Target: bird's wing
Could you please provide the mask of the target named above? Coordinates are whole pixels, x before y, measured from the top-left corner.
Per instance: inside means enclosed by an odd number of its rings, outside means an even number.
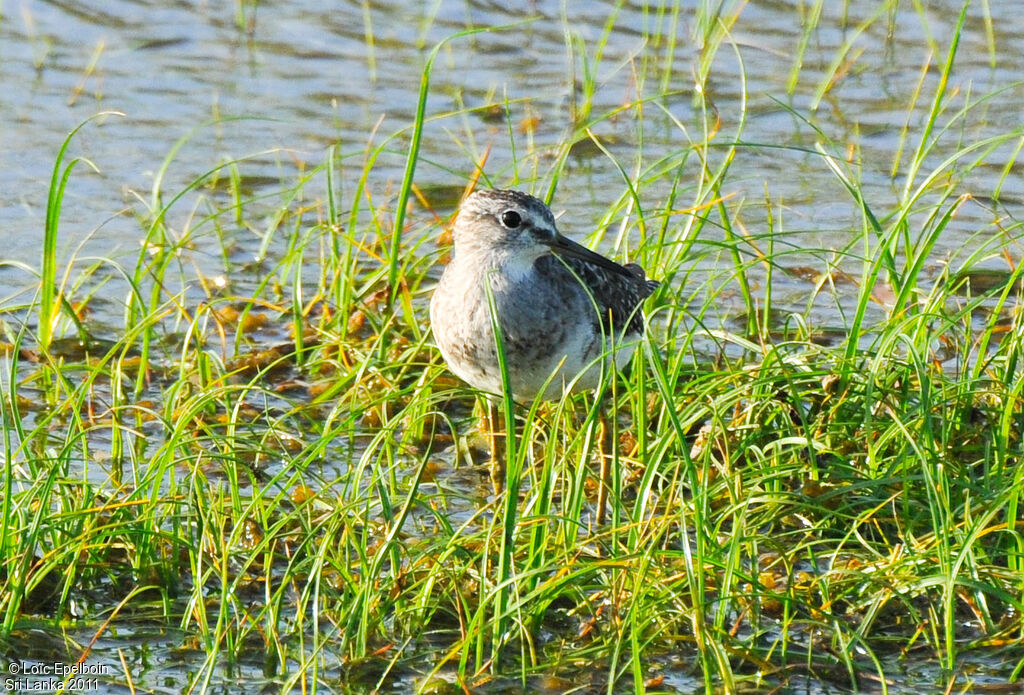
[[[643,313],[638,307],[659,285],[656,281],[646,279],[645,273],[639,265],[631,264],[623,266],[629,273],[617,273],[575,257],[546,255],[537,260],[537,272],[558,276],[574,275],[582,282],[598,307],[604,329],[620,332],[624,327],[627,333],[643,334]]]

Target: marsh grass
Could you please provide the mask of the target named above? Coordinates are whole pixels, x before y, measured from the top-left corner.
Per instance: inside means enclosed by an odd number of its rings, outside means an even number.
[[[591,109],[600,45],[592,51],[567,34],[567,49],[583,70],[573,127],[542,180],[501,182],[554,189],[575,143],[590,138],[622,175],[622,195],[608,206],[599,228],[619,227],[610,245],[663,282],[648,304],[651,329],[627,376],[606,382],[604,402],[584,393],[555,403],[500,404],[519,434],[507,442],[504,493],[492,497],[462,438],[472,427],[472,393],[448,377],[430,340],[424,310],[439,256],[434,216],[408,210],[428,94],[429,60],[414,126],[359,149],[330,148],[322,166],[297,176],[259,226],[250,210],[269,205],[242,192],[245,161],[222,162],[168,199],[162,183],[186,137],[173,148],[140,215],[146,244],[130,265],[57,257],[60,209],[74,132],[56,158],[37,297],[4,307],[0,415],[4,448],[0,588],[4,641],[35,625],[73,621],[96,633],[146,622],[179,628],[202,657],[187,686],[201,692],[255,654],[280,689],[370,691],[404,677],[431,692],[482,689],[508,678],[528,690],[545,677],[593,692],[658,691],[658,676],[678,654],[709,692],[763,684],[783,686],[797,673],[846,687],[886,688],[901,658],[937,659],[951,687],[963,653],[997,655],[1015,679],[1023,667],[1024,547],[1018,528],[1023,494],[1019,227],[1011,219],[932,273],[935,243],[972,198],[962,183],[996,148],[1020,142],[1020,129],[978,142],[949,142],[985,98],[955,102],[948,88],[957,45],[951,42],[923,131],[904,130],[903,191],[891,200],[867,200],[844,150],[819,131],[820,170],[847,190],[862,214],[848,248],[805,249],[792,237],[768,192],[756,235],[747,231],[750,208],[731,198],[730,165],[745,149],[742,113],[727,133],[700,91],[693,124],[661,111],[688,146],[654,158],[642,148],[645,110],[659,111],[659,97],[639,97],[628,109],[640,133],[634,162],[618,162],[593,129],[606,118]],[[76,305],[107,272],[124,281],[124,326],[119,336],[72,352],[60,338],[78,335]],[[230,226],[260,230],[251,282],[218,286],[183,262],[193,244],[215,244],[231,278],[247,271],[232,261]],[[791,273],[796,260],[820,265],[803,311],[773,297],[773,277]],[[699,75],[706,77],[735,17],[703,12],[694,29],[706,42]],[[409,153],[391,215],[370,176],[376,161]],[[663,36],[641,76],[665,93],[677,44]],[[1003,280],[975,293],[969,281],[990,259],[1003,257],[1010,267]],[[612,473],[607,522],[594,523],[601,455]],[[810,306],[831,301],[842,325],[841,338],[812,323]],[[608,409],[613,450],[601,453],[600,408]],[[677,13],[658,15],[655,27],[677,27]],[[323,198],[311,203],[305,190],[322,184]],[[996,202],[1009,164],[991,188]]]

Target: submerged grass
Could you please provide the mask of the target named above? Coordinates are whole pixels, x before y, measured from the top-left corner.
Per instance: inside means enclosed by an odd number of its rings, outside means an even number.
[[[202,653],[187,687],[200,692],[246,662],[260,661],[266,680],[282,690],[361,692],[412,680],[420,691],[571,689],[589,692],[658,691],[665,671],[690,672],[710,692],[812,677],[837,686],[886,689],[902,659],[937,658],[950,685],[965,651],[998,657],[1014,680],[1024,666],[1024,547],[1018,526],[1024,490],[1019,227],[1007,219],[933,272],[935,243],[973,198],[963,182],[999,146],[1020,141],[1020,128],[978,142],[948,142],[983,97],[949,115],[953,40],[919,142],[907,142],[903,194],[891,201],[866,199],[854,164],[819,130],[821,170],[841,181],[862,214],[846,249],[803,249],[769,197],[761,234],[747,232],[750,207],[731,198],[730,166],[745,150],[742,113],[727,134],[704,90],[697,92],[693,124],[661,111],[688,147],[652,158],[643,148],[644,109],[660,105],[677,47],[673,39],[646,65],[659,97],[644,97],[644,72],[631,108],[639,142],[633,164],[613,163],[623,177],[622,194],[603,215],[601,229],[620,223],[614,245],[663,281],[648,306],[652,328],[628,375],[605,385],[610,437],[601,431],[599,401],[588,394],[518,409],[518,435],[506,448],[505,493],[491,497],[476,447],[461,436],[472,426],[472,395],[445,373],[425,326],[425,299],[437,270],[435,217],[406,211],[418,156],[413,146],[390,226],[371,182],[374,163],[404,151],[394,142],[421,136],[426,88],[415,127],[360,150],[331,149],[323,166],[298,178],[262,230],[255,268],[232,261],[230,224],[256,228],[240,178],[245,161],[222,163],[165,202],[162,168],[144,214],[145,246],[132,267],[56,257],[59,208],[70,170],[58,155],[38,298],[4,306],[0,417],[4,444],[0,547],[0,643],[11,645],[30,628],[78,624],[95,633],[148,622],[182,631],[182,645]],[[593,52],[569,37],[586,78],[574,104],[575,123],[542,180],[499,183],[554,190],[574,145],[588,137],[612,160],[593,128],[611,116],[592,110],[600,45]],[[125,324],[113,340],[79,339],[77,306],[112,267],[123,287]],[[817,264],[804,309],[773,296],[773,277],[793,275],[796,264]],[[702,81],[740,6],[725,16],[702,11]],[[225,264],[220,281],[185,268],[188,249],[212,240]],[[991,258],[1005,258],[1010,271],[978,291],[980,271]],[[813,324],[811,306],[832,301],[841,329]],[[204,196],[175,232],[168,221],[198,191]],[[596,524],[596,500],[608,498],[607,522]],[[602,464],[612,472],[610,489],[598,496]],[[321,183],[327,193],[311,204],[304,191]],[[60,262],[75,281],[56,287]],[[340,182],[355,179],[351,195],[342,197]],[[677,13],[656,20],[675,28]]]

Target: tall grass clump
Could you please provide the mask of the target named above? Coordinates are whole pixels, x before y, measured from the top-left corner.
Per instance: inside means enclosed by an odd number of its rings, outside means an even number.
[[[466,161],[438,163],[424,154],[429,125],[463,123],[458,142],[472,144],[474,107],[428,115],[431,69],[441,45],[427,56],[413,124],[388,136],[330,147],[321,165],[300,171],[271,193],[252,193],[245,178],[260,160],[287,159],[277,151],[217,162],[175,190],[167,183],[201,126],[175,144],[136,210],[144,244],[131,258],[59,257],[60,207],[74,179],[71,136],[57,154],[39,272],[11,264],[33,289],[30,298],[1,305],[0,429],[3,438],[0,552],[0,643],[13,644],[35,631],[77,630],[82,645],[156,624],[186,664],[185,690],[215,690],[258,666],[262,687],[290,692],[554,690],[664,692],[668,675],[706,693],[800,686],[887,689],[915,658],[935,665],[936,684],[966,688],[965,659],[992,659],[1007,681],[1019,677],[1024,554],[1018,526],[1024,489],[1019,226],[999,204],[999,192],[1014,170],[1007,164],[989,192],[975,190],[972,177],[1024,135],[1018,127],[970,142],[960,135],[995,93],[975,98],[951,88],[964,12],[929,89],[923,80],[907,110],[926,114],[922,129],[905,129],[892,168],[899,183],[888,198],[864,186],[859,152],[831,139],[820,117],[791,105],[787,113],[817,144],[798,148],[749,142],[742,50],[728,41],[743,4],[701,8],[691,26],[698,90],[679,91],[680,9],[652,10],[627,101],[609,111],[598,100],[615,14],[591,45],[565,30],[572,82],[571,123],[553,148],[527,147],[511,124],[520,103],[507,99],[498,107],[507,126],[489,147],[517,153],[512,164],[486,166],[487,153],[465,145]],[[444,227],[456,204],[415,184],[433,173],[470,181],[529,189],[556,204],[582,151],[619,177],[596,211],[592,244],[642,265],[663,284],[646,304],[650,328],[626,375],[606,374],[599,392],[525,404],[499,402],[509,428],[500,493],[494,493],[474,431],[476,395],[448,375],[430,339],[425,304],[445,253]],[[846,246],[828,249],[792,224],[787,204],[763,186],[763,203],[738,194],[737,162],[762,152],[813,157],[824,184],[849,196],[855,214]],[[720,114],[709,87],[722,59],[740,65],[741,109]],[[118,288],[117,329],[88,318],[100,286]],[[810,5],[797,63],[825,8]],[[601,133],[628,122],[629,151]],[[940,242],[954,231],[967,241],[939,258]],[[965,230],[963,218],[980,209],[994,222]],[[403,173],[393,188],[375,172],[386,164]],[[128,688],[136,675],[127,667],[106,677]],[[64,658],[87,658],[90,646],[74,646]],[[786,83],[798,94],[802,75],[796,66]],[[670,130],[673,148],[654,138],[654,130]],[[870,21],[881,21],[894,6],[883,2]]]

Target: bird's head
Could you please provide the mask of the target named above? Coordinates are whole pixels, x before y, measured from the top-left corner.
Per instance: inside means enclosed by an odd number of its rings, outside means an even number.
[[[559,234],[551,210],[539,199],[520,191],[483,189],[475,192],[463,201],[454,226],[453,236],[456,258],[461,254],[481,254],[514,259],[520,263],[531,263],[544,254],[551,253],[577,258],[619,274],[631,276],[631,271]]]
[[[456,256],[464,250],[491,253],[506,253],[521,256],[537,257],[549,251],[551,246],[559,236],[553,215],[547,206],[539,199],[522,192],[510,190],[477,190],[462,203],[455,224],[453,234]]]

